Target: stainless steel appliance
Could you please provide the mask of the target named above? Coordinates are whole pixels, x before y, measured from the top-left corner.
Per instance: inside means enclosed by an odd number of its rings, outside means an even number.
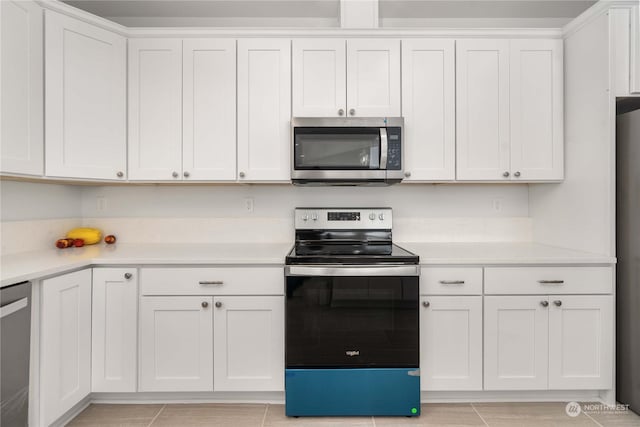
[[[638,214],[640,209],[640,98],[619,100],[618,106],[624,113],[617,116],[617,268],[617,311],[616,327],[617,331],[616,389],[616,397],[619,402],[630,405],[630,409],[640,415],[640,222]]]
[[[398,117],[390,118],[292,118],[293,157],[292,162],[292,183],[299,185],[388,185],[400,182],[404,176],[403,167],[403,118]]]
[[[296,238],[294,247],[286,259],[286,323],[285,343],[286,365],[285,378],[286,412],[287,416],[388,415],[416,416],[420,414],[419,339],[419,257],[392,243],[392,210],[388,208],[351,208],[345,209],[299,208],[295,211]]]
[[[1,403],[0,418],[0,426],[28,426],[29,376],[30,346],[31,304],[31,283],[24,282],[14,285],[5,287],[0,290],[0,368],[1,379],[0,392]]]

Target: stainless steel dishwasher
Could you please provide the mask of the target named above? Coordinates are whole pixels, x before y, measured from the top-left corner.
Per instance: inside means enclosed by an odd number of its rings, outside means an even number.
[[[0,426],[28,426],[29,376],[31,317],[31,282],[25,282],[5,287],[0,290],[0,372],[1,378],[0,395],[1,399]]]

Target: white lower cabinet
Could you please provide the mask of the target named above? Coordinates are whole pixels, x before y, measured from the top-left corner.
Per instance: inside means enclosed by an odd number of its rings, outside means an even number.
[[[548,298],[544,296],[492,296],[484,298],[484,355],[485,361],[484,386],[485,390],[540,390],[547,389],[548,357]]]
[[[284,391],[284,298],[280,296],[225,296],[214,298],[214,357],[213,361],[214,371],[214,391]]]
[[[482,390],[482,296],[422,296],[421,301],[421,390],[432,391]]]
[[[613,386],[613,337],[615,333],[613,315],[613,297],[609,295],[605,296],[556,296],[550,297],[549,314],[549,389],[566,390],[608,389]]]
[[[140,298],[140,391],[213,391],[213,326],[212,297],[194,296],[147,296]]]
[[[571,390],[608,389],[612,388],[613,362],[613,303],[612,296],[553,295],[549,296],[485,296],[485,332],[484,353],[485,375],[484,382],[486,390]]]
[[[93,268],[92,341],[92,381],[91,388],[92,392],[135,392],[137,388],[137,307],[138,303],[137,280],[137,270],[133,268]]]
[[[40,367],[41,373],[40,397],[41,407],[41,422],[48,426],[87,396],[91,390],[91,303],[92,271],[88,269],[63,275],[42,281],[41,342]]]

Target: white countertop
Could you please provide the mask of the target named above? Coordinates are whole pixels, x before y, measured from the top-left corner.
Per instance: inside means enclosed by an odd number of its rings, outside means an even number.
[[[195,265],[253,265],[257,264],[284,265],[285,257],[294,243],[251,244],[246,243],[193,244],[122,244],[108,245],[102,244],[70,249],[52,249],[8,255],[0,257],[0,287],[23,281],[42,278],[93,265],[166,265],[170,264]],[[616,262],[615,258],[601,255],[533,243],[436,243],[396,242],[402,247],[420,256],[420,265],[454,264],[611,264]]]
[[[260,243],[256,244],[244,243],[222,243],[218,244],[117,244],[113,245],[99,244],[78,248],[58,249],[54,248],[40,251],[19,253],[0,257],[0,286],[41,278],[92,265],[159,265],[172,264],[195,265],[250,265],[261,264],[284,265],[285,257],[292,247],[294,243]]]
[[[400,246],[420,256],[420,265],[453,264],[489,264],[493,265],[500,264],[614,264],[617,258],[603,255],[529,242],[511,242],[489,243],[484,242],[472,243],[431,243],[409,242],[395,242]]]

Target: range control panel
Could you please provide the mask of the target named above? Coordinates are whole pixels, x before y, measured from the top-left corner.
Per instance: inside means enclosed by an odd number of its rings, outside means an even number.
[[[392,208],[295,208],[295,229],[392,229]]]

